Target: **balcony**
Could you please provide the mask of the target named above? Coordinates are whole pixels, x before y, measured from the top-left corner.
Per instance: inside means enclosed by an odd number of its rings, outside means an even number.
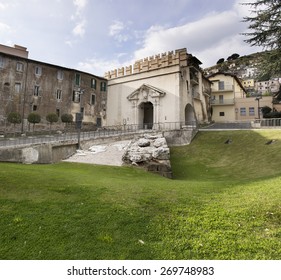
[[[234,99],[224,99],[220,100],[212,100],[210,101],[211,105],[234,105]]]
[[[234,90],[234,86],[232,85],[225,85],[222,87],[212,87],[212,92],[221,92],[232,91]]]
[[[192,92],[192,97],[196,99],[202,99],[200,97],[200,93],[198,92]]]

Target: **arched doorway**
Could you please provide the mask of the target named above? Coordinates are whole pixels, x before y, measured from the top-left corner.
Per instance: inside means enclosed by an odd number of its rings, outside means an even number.
[[[150,102],[144,102],[140,104],[139,109],[139,123],[142,124],[143,128],[152,129],[153,127],[154,119],[153,114],[154,116],[153,104]]]
[[[196,119],[194,109],[191,104],[187,104],[185,108],[185,125],[196,125]]]

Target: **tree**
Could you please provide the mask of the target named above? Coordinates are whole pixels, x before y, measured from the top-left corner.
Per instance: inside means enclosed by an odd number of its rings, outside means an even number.
[[[281,73],[281,59],[280,61],[281,53],[281,0],[257,0],[252,3],[245,3],[245,5],[249,5],[253,10],[252,11],[253,16],[244,17],[244,21],[249,23],[249,28],[253,32],[242,33],[250,38],[244,40],[252,46],[261,46],[265,49],[270,51],[269,52],[265,52],[264,55],[261,69],[262,73],[260,74],[264,75],[268,72],[272,76],[276,75]]]
[[[64,114],[61,116],[61,119],[64,124],[65,123],[72,123],[73,121],[73,115],[71,114],[66,114],[68,113]]]
[[[237,59],[241,56],[239,54],[235,53],[233,54],[227,58],[228,61]]]
[[[50,126],[50,131],[51,129],[51,125],[54,123],[58,122],[58,118],[59,119],[57,114],[55,113],[51,113],[46,116],[46,120],[49,122]]]
[[[36,123],[40,123],[41,119],[41,116],[39,114],[35,113],[30,113],[28,116],[28,122],[33,124],[33,130],[34,132],[34,128]]]
[[[226,60],[224,58],[220,58],[217,62],[216,64],[221,64]]]
[[[66,123],[66,125],[72,123],[73,121],[73,115],[72,114],[68,114],[66,113],[61,116],[61,121],[64,123]]]
[[[272,110],[269,106],[265,106],[261,108],[261,109],[263,116],[264,116],[270,113]]]
[[[15,112],[11,112],[7,117],[7,121],[13,124],[14,124],[14,134],[15,132],[15,128],[16,124],[20,124],[22,121],[21,115],[19,113]]]
[[[231,55],[232,59],[234,60],[239,58],[241,56],[239,54],[235,53]]]

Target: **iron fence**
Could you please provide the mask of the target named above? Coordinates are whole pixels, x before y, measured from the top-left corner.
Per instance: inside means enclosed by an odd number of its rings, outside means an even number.
[[[106,137],[122,135],[126,135],[138,133],[144,133],[165,131],[180,130],[180,129],[191,130],[197,129],[197,124],[194,120],[194,122],[177,122],[155,123],[149,123],[140,125],[138,124],[131,124],[111,126],[101,127],[96,130],[92,131],[80,131],[80,141],[82,141]],[[78,140],[78,129],[77,132],[65,133],[49,135],[39,136],[26,136],[6,138],[4,136],[0,138],[0,147],[20,146],[25,145],[41,144],[50,143],[72,141],[77,144]]]

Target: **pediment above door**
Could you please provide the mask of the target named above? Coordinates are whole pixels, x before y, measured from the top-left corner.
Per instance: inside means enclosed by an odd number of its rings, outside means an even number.
[[[157,98],[164,97],[166,94],[167,93],[162,90],[153,86],[147,84],[143,84],[143,85],[130,94],[127,98],[129,101],[144,100],[144,101],[149,99],[150,98]]]

